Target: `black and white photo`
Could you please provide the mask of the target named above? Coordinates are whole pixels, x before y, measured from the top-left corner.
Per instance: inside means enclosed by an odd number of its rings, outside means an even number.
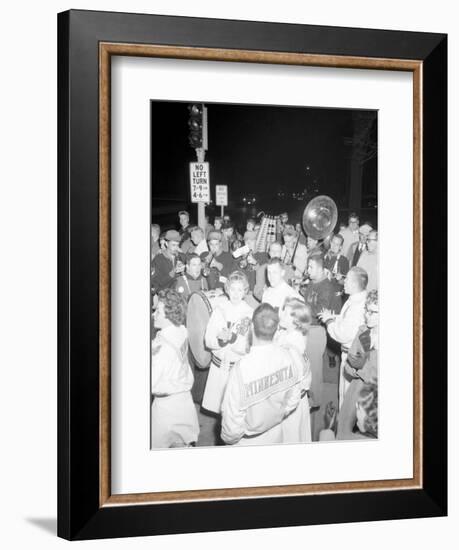
[[[151,448],[303,444],[378,438],[378,326],[379,306],[378,283],[378,113],[374,110],[164,101],[151,101],[151,424]]]

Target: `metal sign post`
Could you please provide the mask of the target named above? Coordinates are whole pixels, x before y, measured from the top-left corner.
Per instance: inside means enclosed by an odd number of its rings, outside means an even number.
[[[210,203],[210,191],[209,168],[209,162],[192,162],[190,165],[190,191],[191,201],[198,204],[198,224],[204,231],[205,227],[205,203]]]
[[[229,205],[228,204],[228,186],[226,185],[216,185],[216,189],[215,193],[216,199],[216,206],[220,205],[221,209],[221,217],[225,216],[224,215],[224,207]]]

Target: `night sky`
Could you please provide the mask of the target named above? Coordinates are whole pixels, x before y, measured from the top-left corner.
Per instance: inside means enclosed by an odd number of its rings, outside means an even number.
[[[344,212],[347,207],[349,179],[349,146],[344,143],[353,133],[352,110],[247,105],[208,104],[208,149],[206,159],[210,164],[211,195],[214,199],[214,185],[223,184],[229,187],[230,212],[234,214],[240,210],[242,196],[256,194],[258,207],[274,215],[286,209],[299,217],[309,199],[318,194],[327,194],[334,199],[340,211]],[[171,213],[185,207],[194,213],[196,206],[189,204],[189,162],[196,161],[195,151],[188,145],[188,103],[152,101],[152,220],[162,223],[169,220]],[[376,158],[365,164],[363,179],[363,198],[376,195]],[[306,189],[309,195],[302,202],[279,198],[277,194],[282,191],[288,194]],[[211,207],[207,209],[212,219],[214,212]]]

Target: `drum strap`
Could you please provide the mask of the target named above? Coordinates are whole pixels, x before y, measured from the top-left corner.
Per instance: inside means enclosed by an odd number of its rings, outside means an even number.
[[[191,294],[191,290],[186,275],[182,275],[182,277],[188,289],[188,293]]]
[[[191,289],[189,285],[188,278],[185,276],[187,275],[182,275],[182,277],[188,289],[189,294],[193,293],[192,292]],[[201,277],[200,281],[201,283],[201,290],[203,291],[205,290],[204,285],[204,277]]]

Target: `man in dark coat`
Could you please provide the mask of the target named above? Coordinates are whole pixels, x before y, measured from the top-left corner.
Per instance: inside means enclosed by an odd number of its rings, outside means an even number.
[[[224,283],[226,279],[231,272],[233,267],[234,257],[228,252],[222,250],[222,235],[220,231],[210,231],[208,239],[209,252],[201,254],[201,258],[203,262],[209,289],[224,288]]]
[[[170,230],[165,233],[166,248],[158,253],[154,258],[152,262],[152,275],[151,279],[153,292],[157,293],[159,291],[172,286],[177,276],[185,271],[185,265],[181,256],[179,249],[180,236],[178,232],[174,230]]]
[[[179,227],[180,243],[180,247],[187,239],[191,239],[191,230],[193,226],[190,223],[190,217],[188,211],[179,211],[178,213],[180,228]]]
[[[319,324],[317,314],[324,309],[329,310],[335,313],[339,313],[341,309],[341,299],[337,294],[336,287],[328,278],[324,268],[324,257],[320,254],[316,254],[308,257],[308,273],[310,281],[307,285],[303,286],[300,292],[304,298],[306,303],[310,305],[312,313],[312,324]]]
[[[361,255],[364,250],[366,250],[366,243],[368,236],[372,229],[371,224],[366,223],[359,227],[359,241],[352,244],[349,249],[347,257],[349,261],[349,267],[353,267],[357,265]]]
[[[189,253],[186,258],[186,270],[182,275],[178,276],[174,283],[174,289],[187,300],[193,292],[208,290],[207,280],[205,278],[202,274],[201,263],[202,265],[201,259],[196,253]]]
[[[344,240],[343,236],[338,233],[331,238],[329,251],[324,255],[324,266],[328,271],[330,275],[330,279],[334,282],[336,290],[339,291],[343,290],[344,279],[349,269],[349,262],[346,256],[342,254],[342,248]]]

